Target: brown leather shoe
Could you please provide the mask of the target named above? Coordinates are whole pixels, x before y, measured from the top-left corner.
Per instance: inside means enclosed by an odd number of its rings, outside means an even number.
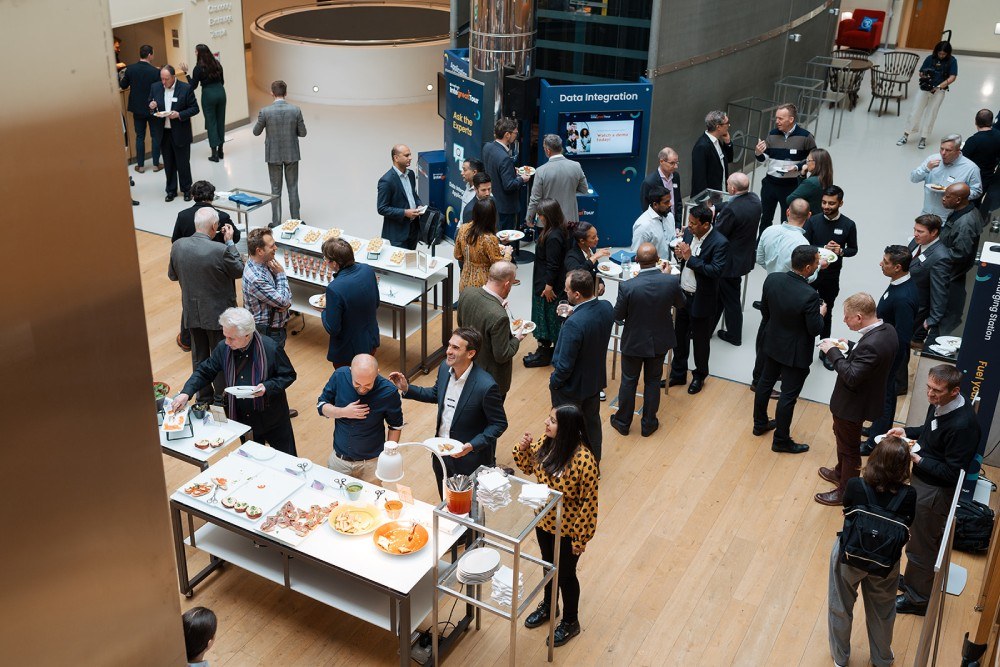
[[[826,467],[820,467],[818,470],[818,474],[821,478],[830,483],[835,485],[839,485],[839,477],[835,471],[836,470]]]
[[[138,173],[143,173],[145,172],[145,168],[143,166],[135,165],[134,170]]]
[[[192,351],[190,345],[186,345],[182,342],[180,333],[176,338],[176,343],[183,351],[188,352]]]
[[[814,496],[815,501],[821,504],[829,506],[841,506],[843,503],[843,495],[841,491],[837,489],[835,489],[825,493],[819,493]]]
[[[162,164],[157,164],[153,166],[153,172],[157,172],[161,171],[164,167]]]

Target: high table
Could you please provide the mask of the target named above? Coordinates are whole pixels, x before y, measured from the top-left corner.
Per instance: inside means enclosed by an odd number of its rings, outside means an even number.
[[[212,202],[212,206],[217,209],[236,213],[237,224],[243,227],[244,234],[249,234],[249,214],[271,203],[280,197],[273,194],[241,188],[235,188],[228,191],[217,193],[216,199]],[[245,194],[261,199],[260,203],[249,206],[245,206],[227,198],[233,194]]]
[[[360,246],[355,255],[355,262],[371,265],[378,277],[380,298],[379,326],[381,335],[399,340],[399,370],[410,379],[419,372],[428,373],[434,364],[443,358],[453,330],[453,317],[455,260],[442,257],[427,257],[427,270],[391,262],[391,258],[396,251],[411,252],[384,243],[377,259],[369,260],[367,250],[369,240],[341,233],[340,237],[349,242],[359,240]],[[297,253],[322,260],[323,235],[329,230],[301,224],[290,238],[285,238],[280,227],[274,229],[275,241],[279,249],[275,259],[284,266],[286,253]],[[319,274],[296,272],[288,265],[285,269],[292,295],[292,310],[317,317],[321,315],[321,309],[308,303],[310,298],[324,293],[329,282]],[[428,351],[428,293],[438,285],[442,285],[442,302],[440,307],[442,318],[441,345],[433,350]],[[407,363],[406,338],[419,330],[421,335],[421,348],[419,362],[409,367]],[[319,239],[307,244],[303,239],[312,229],[321,232]],[[439,309],[435,297],[434,310]]]
[[[409,666],[414,631],[431,614],[435,589],[434,567],[465,532],[458,524],[433,518],[433,506],[419,501],[405,506],[401,518],[415,520],[431,531],[434,524],[440,528],[425,548],[405,556],[390,556],[375,547],[371,534],[352,536],[338,534],[325,521],[302,540],[261,531],[258,527],[290,498],[297,506],[347,501],[339,482],[358,482],[364,486],[359,503],[376,503],[380,509],[385,499],[398,499],[398,495],[310,462],[304,472],[297,465],[305,461],[253,442],[248,442],[173,493],[169,499],[180,591],[190,598],[196,586],[225,561],[393,633],[398,638],[401,667]],[[221,506],[205,502],[209,497],[193,498],[182,491],[191,484],[223,476],[234,486],[224,492],[238,497],[247,488],[252,494],[258,482],[277,490],[260,518],[252,521]],[[212,555],[212,562],[192,578],[188,572],[186,544]],[[207,523],[184,538],[182,514],[202,519]],[[460,638],[473,617],[468,612],[447,639],[449,643]],[[248,480],[244,488],[237,485],[240,476]]]
[[[158,427],[161,449],[163,453],[196,466],[202,471],[209,467],[209,461],[214,458],[233,442],[250,431],[250,427],[234,420],[229,420],[224,423],[216,422],[209,426],[204,425],[201,420],[195,419],[189,414],[191,431],[184,431],[169,436],[174,439],[168,439],[168,434],[163,430],[162,426]],[[203,450],[195,447],[194,443],[202,439],[207,439],[211,440],[221,436],[225,441],[222,447]]]

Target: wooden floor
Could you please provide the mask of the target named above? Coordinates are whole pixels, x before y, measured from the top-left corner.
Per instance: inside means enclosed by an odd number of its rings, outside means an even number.
[[[812,495],[830,487],[815,474],[818,467],[836,462],[831,419],[827,405],[799,401],[792,434],[812,447],[806,456],[772,454],[769,437],[756,438],[751,435],[752,395],[745,385],[711,378],[696,398],[674,388],[660,406],[661,429],[651,438],[624,437],[605,427],[598,531],[580,562],[582,635],[556,651],[556,665],[830,665],[826,613],[829,552],[842,520],[840,511],[814,503]],[[212,665],[396,665],[396,643],[388,633],[232,566],[203,582],[192,599],[181,598],[182,609],[204,604],[219,614],[219,634],[209,657]],[[179,324],[179,287],[166,279],[169,239],[137,231],[154,378],[179,389],[190,372],[190,358],[173,344]],[[305,332],[288,339],[287,350],[299,375],[288,396],[301,415],[293,421],[299,454],[324,463],[332,446],[332,423],[318,416],[312,407],[331,371],[325,357],[328,338],[316,318],[309,318]],[[510,426],[497,449],[498,459],[509,464],[511,444],[526,430],[537,434],[548,411],[547,369],[524,369],[518,358],[506,407]],[[974,611],[986,558],[957,554],[955,561],[969,569],[970,581],[962,597],[947,597],[941,657],[957,665],[964,632],[974,632],[980,616]],[[507,665],[508,626],[500,618],[484,615],[483,630],[469,632],[445,662],[455,665]],[[899,616],[893,645],[898,665],[912,665],[922,618]],[[435,406],[405,401],[405,440],[432,436]],[[544,631],[520,628],[518,636],[517,664],[537,665],[545,663]],[[422,499],[436,498],[429,466],[416,455],[407,458],[407,482]],[[862,604],[856,607],[851,665],[869,664]],[[167,488],[172,491],[197,473],[194,467],[163,456]],[[385,340],[377,356],[385,369],[394,370],[397,348]],[[207,562],[203,554],[189,550],[192,566]],[[430,340],[440,333],[439,322],[433,322]],[[609,395],[617,394],[617,381],[610,382]],[[529,338],[521,354],[534,350]]]

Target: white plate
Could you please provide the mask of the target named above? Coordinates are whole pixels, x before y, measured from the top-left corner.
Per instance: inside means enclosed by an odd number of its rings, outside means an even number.
[[[533,176],[536,171],[535,167],[527,166],[516,167],[516,172],[520,175],[524,175]]]
[[[818,252],[821,258],[825,260],[830,264],[835,263],[838,259],[838,255],[832,251],[826,248],[819,248]]]
[[[527,334],[533,332],[537,327],[536,323],[529,321],[523,321],[519,328],[514,328],[512,319],[511,324],[511,330],[512,334],[517,335],[518,333],[522,333]]]
[[[427,210],[428,209],[428,205],[424,204],[426,205],[422,205],[417,208],[417,211],[419,215],[423,215]]]
[[[262,466],[254,461],[241,457],[225,457],[208,470],[204,471],[189,482],[180,486],[178,490],[184,497],[191,498],[221,509],[227,509],[222,506],[221,500],[239,490],[251,478],[263,471]],[[212,496],[212,492],[202,496],[194,496],[184,493],[184,489],[196,483],[210,485],[214,488],[213,478],[223,478],[227,480],[227,489],[220,489],[215,497],[216,503],[207,502]]]
[[[308,302],[313,307],[321,310],[325,309],[325,305],[321,305],[321,298],[325,297],[325,293],[323,294],[317,294],[309,297]]]
[[[942,193],[947,189],[943,186],[927,183],[929,184],[925,184],[926,188],[934,192]]]
[[[276,450],[274,448],[268,447],[252,441],[248,441],[242,445],[239,449],[245,452],[252,459],[260,461],[270,460],[276,456]]]
[[[225,493],[220,492],[216,499],[221,501],[224,497],[233,497],[238,501],[245,502],[250,506],[256,506],[263,511],[261,517],[249,518],[245,512],[238,512],[233,508],[227,508],[220,502],[218,506],[222,509],[247,521],[256,522],[264,520],[278,505],[282,503],[293,493],[303,486],[304,482],[301,478],[263,467],[260,472],[249,479],[236,490]]]
[[[500,553],[494,549],[490,548],[476,548],[466,552],[459,561],[457,568],[462,574],[476,578],[485,574],[495,569],[500,563]]]
[[[233,386],[231,387],[226,387],[224,391],[238,398],[247,398],[251,397],[255,390],[255,387],[251,386]]]
[[[935,342],[939,345],[950,348],[958,348],[962,345],[962,340],[960,337],[950,336],[938,336]]]
[[[443,456],[450,456],[454,453],[462,450],[466,446],[461,441],[448,438],[435,437],[426,440],[422,443],[425,445],[434,448]],[[449,451],[443,451],[440,446],[445,444],[450,445],[454,448]]]
[[[516,230],[501,230],[496,234],[499,240],[504,243],[517,241],[522,239],[526,236],[522,231]]]
[[[621,266],[610,261],[603,261],[598,264],[598,271],[606,276],[613,277],[619,276],[622,272]]]
[[[908,443],[913,443],[910,447],[911,453],[915,453],[919,452],[921,448],[919,444],[915,440],[903,437],[903,440]],[[875,437],[874,441],[876,445],[880,443],[888,434],[883,434]]]
[[[849,344],[846,342],[842,342],[836,339],[828,338],[820,341],[820,343],[829,342],[835,345],[841,352],[846,354],[849,350]]]
[[[184,415],[184,421],[180,429],[167,430],[165,427],[168,420],[173,415],[169,414],[164,417],[164,421],[160,428],[166,433],[177,433],[185,431],[189,425],[192,417],[190,413],[190,404],[185,406],[181,413]]]
[[[670,240],[668,244],[670,248],[676,248],[677,245],[683,240],[682,237],[675,237],[674,239]]]
[[[171,112],[163,111],[156,111],[158,112],[154,112],[154,116],[160,118],[165,118],[169,116]]]
[[[259,531],[269,516],[277,514],[286,502],[292,502],[297,508],[308,510],[313,504],[325,507],[338,502],[337,500],[307,486],[299,489],[271,510],[260,517],[257,521],[256,527]],[[300,536],[290,528],[276,527],[268,532],[261,530],[264,534],[273,536],[278,539],[291,545],[296,546],[313,534],[321,529],[323,523],[327,523],[327,517],[324,517],[320,525],[313,529],[306,536]]]

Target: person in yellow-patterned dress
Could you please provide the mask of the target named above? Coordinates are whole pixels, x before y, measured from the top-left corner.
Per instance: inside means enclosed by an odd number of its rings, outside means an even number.
[[[498,260],[509,259],[509,247],[500,245],[497,235],[496,222],[497,218],[495,206],[491,198],[476,202],[473,208],[473,217],[470,222],[460,225],[456,233],[454,255],[462,264],[458,293],[470,286],[482,287],[488,280],[489,267]]]
[[[558,584],[563,603],[563,616],[554,633],[554,645],[559,647],[581,632],[578,615],[580,585],[575,572],[579,558],[594,535],[597,523],[598,501],[599,465],[589,443],[583,414],[575,405],[564,405],[552,409],[545,423],[545,434],[534,442],[530,433],[525,433],[513,451],[514,462],[524,473],[535,475],[539,482],[563,494],[563,505]],[[543,560],[551,562],[554,554],[556,524],[554,509],[542,519],[535,531]],[[546,585],[543,600],[535,611],[526,618],[525,626],[532,629],[548,622],[552,612],[551,587]]]

